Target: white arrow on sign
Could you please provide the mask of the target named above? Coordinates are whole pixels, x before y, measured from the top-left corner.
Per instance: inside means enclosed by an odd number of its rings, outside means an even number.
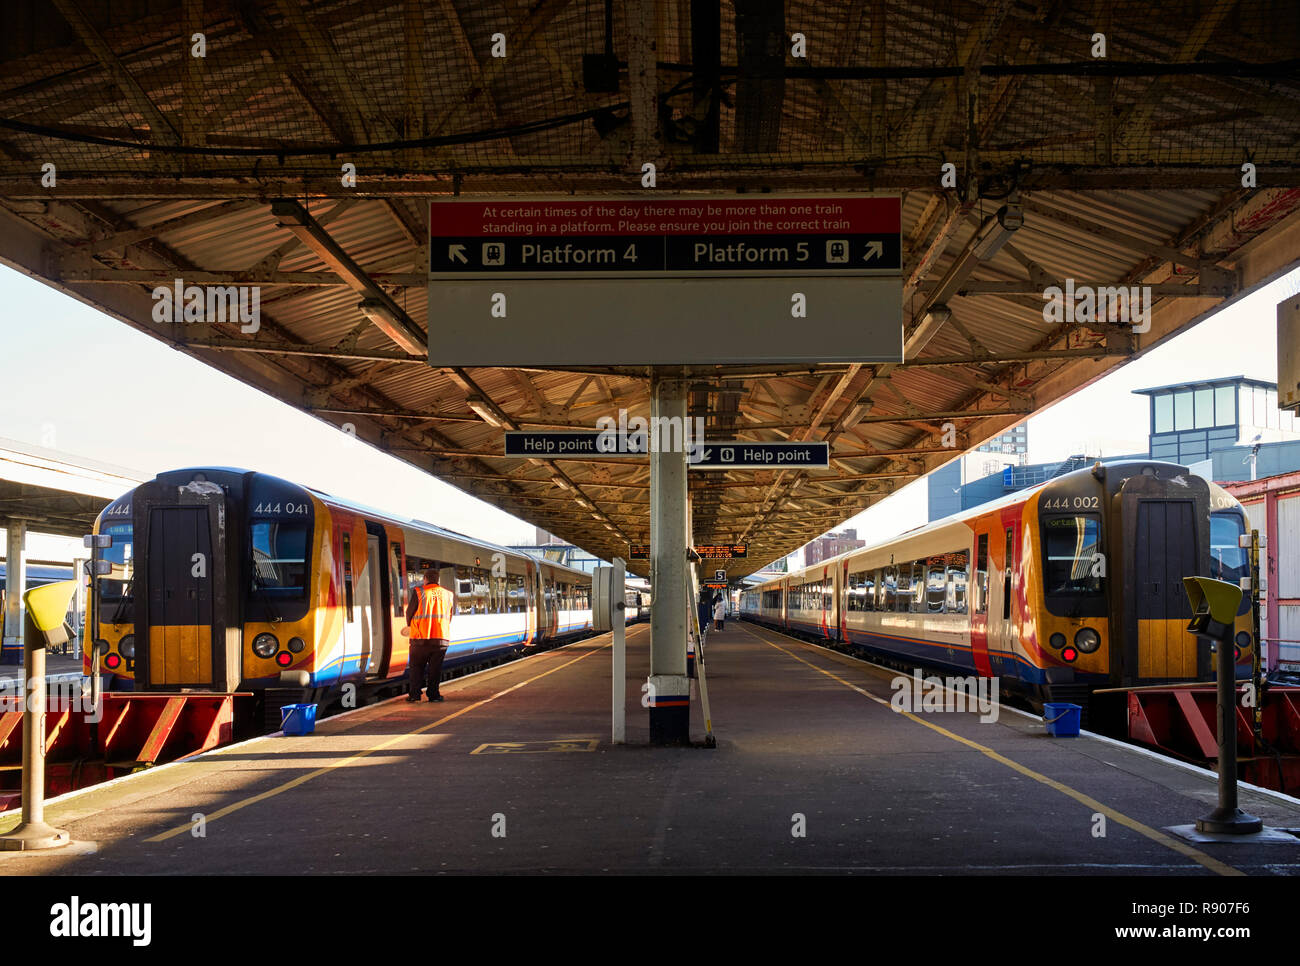
[[[873,241],[868,243],[866,253],[864,257],[864,261],[869,261],[874,257],[883,258],[883,241]]]
[[[465,254],[465,246],[461,244],[453,244],[448,246],[448,256],[450,260],[458,261],[464,264],[468,264],[468,260]]]

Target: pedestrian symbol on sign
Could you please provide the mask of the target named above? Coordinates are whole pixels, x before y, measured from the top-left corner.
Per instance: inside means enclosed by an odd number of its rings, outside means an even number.
[[[504,244],[499,242],[489,242],[482,245],[482,261],[484,266],[503,266],[505,263],[505,255]]]

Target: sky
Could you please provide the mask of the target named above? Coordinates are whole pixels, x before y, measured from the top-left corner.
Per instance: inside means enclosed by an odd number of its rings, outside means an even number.
[[[491,542],[521,545],[535,541],[535,528],[352,437],[20,273],[0,266],[0,304],[5,388],[0,403],[0,436],[131,469],[143,478],[183,466],[228,465],[264,471],[397,514],[427,520]],[[1276,381],[1276,303],[1300,290],[1300,270],[1295,270],[1029,420],[1030,462],[1047,462],[1078,453],[1116,455],[1146,450],[1147,400],[1131,390],[1197,379],[1241,375]],[[871,544],[925,523],[927,488],[923,478],[843,524]],[[33,538],[32,558],[52,557],[69,542]]]
[[[4,392],[0,397],[0,436],[119,466],[149,478],[162,471],[190,466],[231,466],[262,471],[400,515],[426,520],[495,543],[533,544],[536,528],[338,430],[20,273],[0,265],[0,331],[3,335]]]

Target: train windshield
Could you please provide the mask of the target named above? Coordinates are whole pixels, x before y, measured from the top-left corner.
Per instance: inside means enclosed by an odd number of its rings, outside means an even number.
[[[99,559],[107,560],[111,566],[110,573],[98,577],[97,584],[100,601],[111,608],[101,613],[101,619],[116,623],[131,619],[127,610],[132,605],[134,564],[132,532],[132,523],[118,523],[102,528],[99,532],[111,535],[113,539],[112,546],[97,551]]]
[[[1217,512],[1211,514],[1210,539],[1211,577],[1236,584],[1244,577],[1249,576],[1247,551],[1239,546],[1238,538],[1245,533],[1244,522],[1238,512]]]
[[[1099,556],[1100,520],[1095,514],[1050,517],[1043,520],[1042,527],[1045,554],[1044,589],[1047,596],[1079,596],[1100,594],[1102,590],[1102,579],[1105,569]]]
[[[306,590],[308,529],[303,523],[269,520],[252,522],[250,529],[253,563],[252,574],[252,592],[272,597],[296,597],[304,595]]]

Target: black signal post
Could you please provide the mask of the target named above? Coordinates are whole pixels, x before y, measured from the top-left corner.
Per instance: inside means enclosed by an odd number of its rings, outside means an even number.
[[[1210,815],[1196,820],[1196,831],[1202,833],[1240,835],[1260,832],[1263,828],[1262,820],[1241,810],[1238,806],[1237,781],[1237,740],[1235,663],[1233,633],[1236,615],[1242,595],[1241,588],[1228,582],[1202,577],[1184,577],[1184,586],[1192,605],[1193,617],[1187,629],[1197,636],[1214,641],[1217,658],[1217,710],[1219,773],[1218,806]]]

